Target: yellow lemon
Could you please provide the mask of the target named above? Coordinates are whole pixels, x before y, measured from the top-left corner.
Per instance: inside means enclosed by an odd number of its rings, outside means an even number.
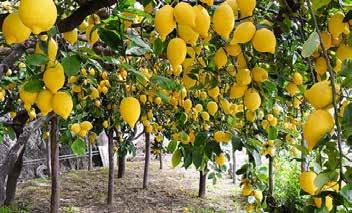
[[[342,61],[346,60],[347,59],[352,59],[352,48],[349,46],[344,44],[340,44],[340,45],[337,50],[336,53],[337,58],[341,60]]]
[[[72,98],[68,93],[64,92],[58,92],[53,96],[52,101],[52,107],[54,112],[59,115],[66,120],[72,111],[73,107],[73,103]]]
[[[260,107],[261,103],[261,99],[259,94],[256,90],[251,88],[246,91],[244,97],[244,104],[248,110],[253,111],[254,111]]]
[[[56,6],[53,0],[22,0],[20,1],[19,10],[19,14],[22,21],[27,27],[31,29],[34,34],[38,34],[42,32],[48,31],[55,24],[57,17],[57,11]]]
[[[216,52],[214,58],[215,65],[216,65],[218,69],[219,69],[226,65],[227,61],[227,56],[225,50],[223,48],[219,48]]]
[[[99,35],[97,29],[94,29],[93,31],[94,25],[89,25],[86,29],[86,37],[88,41],[88,42],[92,47],[99,39]]]
[[[328,68],[327,65],[327,63],[324,57],[323,56],[318,58],[315,61],[315,71],[320,75],[321,75],[325,74]]]
[[[318,175],[314,172],[310,171],[305,171],[307,172],[302,172],[300,176],[300,185],[303,190],[311,195],[314,195],[317,188],[315,184],[314,183],[315,179],[317,176]]]
[[[240,24],[235,28],[235,30],[233,34],[233,39],[231,40],[231,44],[241,43],[242,44],[249,42],[253,37],[256,31],[256,29],[255,25],[251,22],[247,21]]]
[[[322,81],[314,84],[311,88],[307,90],[304,94],[305,97],[312,106],[316,109],[322,109],[332,104],[333,98],[332,90],[330,85],[330,81],[326,80]]]
[[[212,6],[214,2],[214,0],[201,0],[199,1],[208,5],[208,6]]]
[[[49,90],[46,89],[39,92],[38,96],[36,100],[36,103],[41,112],[42,115],[45,116],[52,111],[52,104],[51,102],[53,95]]]
[[[343,20],[345,17],[343,13],[341,12],[337,12],[329,19],[328,24],[328,29],[332,36],[334,37],[338,37],[340,34],[344,32],[345,28],[347,25],[347,23],[343,22]]]
[[[206,9],[200,5],[198,5],[193,7],[195,11],[196,16],[194,30],[199,33],[199,35],[203,38],[207,38],[210,26],[210,17]]]
[[[210,117],[208,113],[209,112],[203,112],[202,111],[201,116],[204,121],[209,121],[209,117]]]
[[[198,39],[199,35],[199,34],[192,29],[193,28],[188,25],[180,25],[179,23],[177,31],[179,36],[187,43],[193,45],[191,46],[196,46],[196,43]]]
[[[226,0],[225,3],[227,3],[232,9],[235,16],[236,18],[238,15],[238,7],[237,0]]]
[[[227,54],[231,56],[235,56],[235,57],[239,55],[241,52],[241,48],[238,44],[234,44],[232,45],[227,45],[225,48]]]
[[[56,59],[58,49],[58,45],[56,41],[52,38],[51,37],[49,41],[48,42],[48,38],[45,34],[43,37],[42,35],[40,39],[44,42],[47,42],[47,55],[49,60],[51,61],[55,61]],[[35,48],[35,53],[40,54],[45,54],[43,50],[42,50],[40,45],[39,42],[37,42]]]
[[[317,110],[308,116],[307,120],[304,124],[303,130],[303,134],[304,138],[307,143],[308,149],[309,150],[311,151],[319,141],[325,134],[330,132],[334,125],[334,121],[330,113],[326,111],[322,110]]]
[[[18,12],[13,12],[5,18],[2,27],[2,31],[6,41],[6,43],[10,45],[14,43],[21,43],[27,40],[31,34],[31,30],[23,24],[19,16]]]
[[[81,130],[80,124],[76,123],[75,123],[71,125],[70,130],[72,133],[76,135],[79,134],[79,133]]]
[[[64,70],[62,66],[59,62],[56,61],[49,65],[43,75],[43,80],[46,87],[47,88],[53,93],[55,93],[64,86],[65,78]]]
[[[179,66],[182,64],[186,57],[187,49],[186,44],[184,40],[180,38],[173,38],[169,43],[167,49],[167,57],[174,70]]]
[[[329,212],[330,211],[331,211],[333,207],[333,200],[330,196],[326,196],[325,199],[325,205]],[[321,208],[322,200],[322,198],[320,198],[314,197],[313,200],[314,198],[314,202],[317,208]]]
[[[271,30],[264,28],[261,29],[256,31],[256,32],[252,40],[253,47],[259,52],[266,52],[274,54],[276,50],[276,38],[274,34]]]
[[[90,131],[93,127],[92,123],[88,121],[83,121],[83,122],[79,124],[80,128],[83,130]]]
[[[293,78],[292,79],[294,84],[296,84],[298,86],[303,84],[303,79],[302,75],[298,72],[296,72],[293,74]]]
[[[164,6],[156,12],[155,17],[155,26],[156,30],[160,35],[162,41],[164,41],[169,33],[171,33],[176,26],[176,22],[174,18],[174,10],[170,5],[166,5]]]
[[[291,82],[289,82],[286,89],[287,89],[287,91],[291,97],[295,95],[298,91],[298,89],[297,85]]]
[[[239,98],[243,97],[243,96],[247,89],[248,88],[247,85],[243,86],[241,86],[237,84],[233,84],[231,87],[230,92],[230,98],[232,99]]]
[[[216,102],[212,101],[208,103],[207,106],[207,111],[208,111],[210,115],[214,116],[218,110],[218,106]]]
[[[263,69],[265,68],[258,67],[256,67],[252,69],[251,73],[253,80],[259,83],[261,83],[267,80],[268,78],[268,74],[267,70]]]
[[[331,36],[329,32],[322,32],[321,34],[321,38],[323,42],[324,46],[324,47],[326,50],[330,49],[331,45],[332,45],[332,41]]]
[[[213,16],[213,20],[214,28],[215,32],[221,36],[226,40],[230,39],[229,38],[230,32],[233,30],[234,26],[235,18],[231,7],[226,3],[222,3],[215,11]]]
[[[78,30],[76,29],[73,30],[68,32],[63,33],[63,38],[67,41],[72,45],[73,45],[77,42],[78,36]]]
[[[25,104],[29,105],[33,105],[35,102],[37,98],[38,94],[38,92],[32,92],[24,90],[23,86],[22,88],[21,86],[19,93],[20,98],[24,103]]]
[[[179,25],[190,25],[188,26],[193,27],[195,26],[195,22],[196,16],[195,12],[190,4],[184,2],[180,2],[175,6],[174,10],[174,14],[176,21]]]
[[[249,69],[239,69],[236,75],[236,81],[239,86],[245,86],[250,84],[252,80],[251,77],[251,73]]]
[[[220,93],[220,90],[218,86],[216,86],[216,87],[208,89],[208,94],[212,99],[216,100]]]
[[[256,6],[256,0],[237,0],[238,7],[240,11],[241,17],[253,16],[253,12]]]
[[[128,123],[131,128],[134,128],[135,124],[138,120],[140,115],[141,110],[139,102],[136,98],[132,97],[127,97],[123,99],[120,104],[120,114],[123,120]]]
[[[255,112],[247,110],[245,116],[246,116],[246,120],[250,122],[254,122],[256,118],[256,116]]]
[[[220,153],[219,155],[215,156],[215,161],[218,166],[223,166],[225,163],[225,159],[226,161],[224,153]]]

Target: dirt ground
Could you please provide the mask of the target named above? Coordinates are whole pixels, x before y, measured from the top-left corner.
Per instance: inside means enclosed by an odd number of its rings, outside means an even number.
[[[159,165],[157,161],[152,161],[150,171],[150,180],[148,190],[142,190],[143,164],[142,160],[137,162],[127,162],[126,175],[123,179],[116,179],[115,185],[114,206],[110,209],[105,208],[106,199],[108,172],[107,168],[101,168],[90,171],[73,171],[62,175],[61,212],[73,213],[80,212],[88,213],[121,212],[151,213],[158,212],[200,212],[204,213],[209,212],[240,212],[240,208],[241,198],[239,197],[238,186],[234,185],[230,178],[224,178],[218,181],[216,185],[212,185],[212,181],[208,181],[207,188],[207,198],[203,199],[197,198],[198,181],[199,173],[193,169],[185,170],[181,168],[172,169],[169,162],[164,162],[164,169],[159,171]],[[48,212],[50,193],[50,181],[46,179],[35,179],[30,181],[20,184],[18,188],[16,206],[29,212],[38,212],[43,213]]]

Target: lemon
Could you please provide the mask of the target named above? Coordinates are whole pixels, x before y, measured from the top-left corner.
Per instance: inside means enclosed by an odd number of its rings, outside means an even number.
[[[36,103],[41,112],[42,115],[45,116],[52,111],[52,107],[51,100],[53,96],[53,94],[48,90],[47,89],[40,91],[36,100]]]
[[[259,83],[261,83],[267,80],[268,78],[268,74],[267,70],[263,69],[265,68],[258,67],[256,67],[252,69],[251,73],[253,80]]]
[[[63,33],[63,38],[67,41],[72,45],[73,45],[77,42],[78,36],[78,30],[76,29],[73,30],[68,32]]]
[[[214,28],[215,32],[221,36],[226,40],[230,39],[229,38],[229,36],[234,27],[235,18],[231,7],[226,3],[222,3],[215,11],[213,16],[213,20]]]
[[[199,1],[208,5],[208,6],[212,6],[214,2],[214,0],[201,0]]]
[[[225,50],[223,48],[219,48],[216,52],[214,58],[215,65],[216,65],[218,69],[219,69],[225,66],[227,62],[227,56]]]
[[[30,120],[34,120],[36,117],[36,113],[34,108],[33,108],[28,111],[27,109],[29,117]]]
[[[73,107],[73,103],[72,98],[68,93],[64,92],[57,92],[53,97],[51,102],[52,106],[54,112],[59,115],[66,120],[72,111]]]
[[[246,116],[246,120],[250,122],[254,122],[256,118],[256,116],[255,112],[254,112],[247,110],[245,116]]]
[[[56,59],[58,49],[58,45],[56,41],[52,38],[48,41],[48,37],[46,35],[42,35],[40,39],[45,42],[47,42],[47,55],[49,60],[51,61],[55,61]],[[42,50],[40,45],[39,42],[37,42],[35,48],[35,53],[38,54],[45,54],[43,50]]]
[[[235,28],[235,30],[233,34],[233,39],[231,40],[231,44],[235,44],[238,43],[243,44],[249,42],[253,37],[255,35],[256,29],[255,25],[251,22],[247,21],[240,24]]]
[[[303,84],[303,79],[302,75],[298,72],[296,72],[293,74],[293,78],[292,79],[294,84],[296,84],[298,86]]]
[[[93,31],[94,25],[90,25],[86,28],[86,32],[85,34],[89,44],[92,46],[99,40],[99,35],[97,29],[94,29]]]
[[[321,34],[321,38],[323,42],[324,46],[324,47],[326,50],[330,49],[330,48],[332,44],[331,36],[329,32],[322,32]]]
[[[88,20],[88,24],[91,25],[99,24],[101,22],[100,18],[97,14],[93,14],[89,16]]]
[[[154,101],[155,104],[157,105],[161,105],[162,101],[160,97],[156,97]]]
[[[189,25],[190,27],[194,27],[195,25],[196,14],[191,5],[187,3],[183,2],[179,2],[175,7],[174,10],[174,14],[176,21],[179,25]]]
[[[216,87],[208,89],[208,94],[212,99],[216,100],[220,93],[220,90],[218,86],[216,86]]]
[[[331,211],[333,208],[333,200],[330,196],[326,196],[325,199],[325,207],[329,210],[327,211]],[[314,203],[317,208],[321,208],[322,200],[322,198],[314,197],[313,200],[314,198]]]
[[[183,107],[187,113],[188,112],[191,110],[192,106],[192,101],[190,99],[186,99],[183,103]]]
[[[165,5],[156,12],[155,17],[155,26],[156,30],[160,35],[162,41],[164,41],[169,33],[171,33],[176,26],[176,23],[174,17],[174,9],[169,5]]]
[[[202,112],[203,110],[203,106],[200,104],[196,104],[195,109],[198,113]]]
[[[287,89],[287,91],[291,97],[295,95],[298,91],[298,89],[297,85],[291,82],[289,82],[286,89]]]
[[[315,179],[317,176],[318,175],[314,172],[310,171],[305,171],[307,172],[302,172],[300,176],[300,185],[303,190],[311,195],[314,195],[317,188],[314,183]]]
[[[82,32],[86,30],[89,25],[87,21],[83,21],[79,26],[78,29],[80,29],[78,30]]]
[[[65,77],[64,70],[62,66],[58,61],[51,63],[46,70],[43,75],[43,80],[46,87],[47,88],[53,93],[55,93],[60,89],[62,88],[65,82]]]
[[[308,102],[316,109],[322,109],[332,104],[333,98],[332,90],[330,85],[330,81],[326,80],[322,81],[314,84],[311,88],[304,93],[304,95]]]
[[[193,28],[188,25],[180,25],[179,23],[177,31],[180,38],[181,38],[187,43],[193,45],[191,46],[196,46],[196,43],[198,39],[199,35],[199,34],[192,29]]]
[[[318,58],[315,61],[315,71],[320,75],[321,75],[325,74],[328,68],[327,65],[327,63],[324,57],[323,56]]]
[[[244,97],[244,104],[248,110],[253,111],[254,111],[260,107],[261,103],[261,99],[259,94],[255,89],[251,88],[246,91]]]
[[[243,86],[241,86],[235,83],[235,84],[232,85],[230,91],[230,98],[232,99],[239,98],[243,97],[243,96],[247,89],[248,88],[247,85]]]
[[[199,33],[199,35],[203,38],[207,38],[210,26],[211,20],[210,22],[210,17],[206,9],[200,5],[198,5],[193,7],[195,11],[196,16],[194,30]]]
[[[76,123],[75,123],[71,125],[70,130],[74,135],[76,135],[80,133],[81,129],[80,124]]]
[[[139,99],[142,104],[145,104],[147,102],[147,98],[146,95],[140,95]]]
[[[23,86],[22,88],[21,86],[19,93],[20,98],[24,103],[25,104],[30,105],[30,106],[34,104],[37,98],[38,94],[37,92],[32,92],[24,90]]]
[[[193,87],[193,85],[194,87],[197,81],[191,78],[187,75],[184,75],[183,80],[182,78],[183,85],[187,88],[185,89],[189,89]]]
[[[202,111],[201,116],[204,121],[209,121],[209,117],[210,117],[208,113],[209,112],[203,112]]]
[[[330,132],[334,125],[334,121],[330,113],[326,111],[322,110],[317,110],[308,116],[307,120],[304,125],[303,130],[303,134],[304,138],[306,141],[308,146],[308,150],[312,150],[319,141],[325,134]]]
[[[141,110],[139,101],[136,98],[132,97],[127,97],[123,99],[120,104],[120,114],[123,120],[128,123],[131,128],[135,128],[134,127],[140,116],[140,114]]]
[[[213,136],[214,136],[215,141],[219,143],[223,141],[224,132],[222,131],[216,131]]]
[[[253,16],[253,12],[256,6],[256,0],[237,0],[238,7],[240,11],[241,17]]]
[[[212,101],[208,103],[207,106],[207,110],[210,115],[214,116],[218,110],[218,106],[216,102]]]
[[[22,0],[20,1],[19,10],[19,14],[22,21],[27,27],[31,29],[34,34],[38,34],[42,32],[48,31],[55,24],[57,16],[57,11],[56,6],[53,0]]]
[[[19,16],[18,12],[14,12],[10,14],[4,19],[4,21],[2,27],[2,31],[6,41],[6,43],[10,45],[14,43],[21,43],[27,40],[29,37],[31,33],[31,29],[30,29],[23,24]]]
[[[245,86],[250,84],[252,80],[251,77],[251,73],[249,69],[239,69],[236,75],[236,81],[239,86]]]
[[[238,44],[234,44],[232,45],[227,45],[225,48],[227,54],[231,56],[235,56],[235,57],[239,55],[241,52],[241,48]]]
[[[262,191],[258,190],[254,190],[253,193],[253,194],[257,201],[258,200],[260,203],[263,199],[263,195]]]
[[[337,50],[336,53],[337,58],[341,60],[342,61],[346,60],[347,59],[352,59],[352,48],[344,44],[340,44],[340,45]]]
[[[219,155],[215,156],[215,161],[217,165],[221,167],[222,166],[225,164],[225,157],[224,153],[220,153]]]
[[[247,68],[247,64],[244,53],[242,52],[238,55],[237,60],[237,64],[239,69],[245,69]]]
[[[167,48],[167,57],[174,70],[176,70],[178,66],[179,66],[182,64],[186,57],[187,49],[186,44],[184,40],[180,38],[175,38],[171,40],[170,41]]]
[[[243,184],[242,189],[242,193],[241,191],[242,195],[243,196],[249,196],[251,194],[252,190],[251,185],[249,184]]]
[[[83,121],[83,122],[79,124],[80,128],[80,129],[88,131],[90,131],[93,127],[92,123],[88,121]]]
[[[342,61],[340,59],[336,58],[336,63],[334,68],[333,69],[334,72],[337,73],[341,71],[342,69]]]
[[[266,52],[274,54],[276,49],[276,39],[274,34],[271,30],[264,28],[261,29],[256,31],[256,32],[252,40],[253,47],[259,52]]]
[[[328,24],[328,29],[331,34],[334,38],[339,37],[340,34],[344,32],[345,28],[347,25],[347,23],[344,23],[343,20],[345,17],[343,13],[344,12],[337,12],[329,19]]]
[[[102,125],[105,129],[109,128],[110,125],[108,120],[104,120],[106,121],[103,121]]]
[[[227,3],[232,9],[235,16],[236,18],[238,15],[238,7],[237,0],[226,0],[225,3]]]

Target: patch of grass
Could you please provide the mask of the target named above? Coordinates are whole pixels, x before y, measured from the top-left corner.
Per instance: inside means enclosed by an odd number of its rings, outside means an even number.
[[[29,211],[22,209],[21,209],[17,207],[0,207],[0,213],[29,213]]]

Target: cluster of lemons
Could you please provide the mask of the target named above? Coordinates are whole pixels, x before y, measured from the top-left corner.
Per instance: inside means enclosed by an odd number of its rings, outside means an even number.
[[[254,202],[247,204],[246,208],[246,212],[250,212],[254,211],[257,207],[257,203],[258,204],[260,205],[261,201],[262,203],[263,197],[262,191],[258,190],[254,190],[252,187],[251,181],[247,178],[243,177],[241,181],[241,185],[242,187],[241,192],[242,196],[248,197],[251,196],[255,198],[255,202]]]

